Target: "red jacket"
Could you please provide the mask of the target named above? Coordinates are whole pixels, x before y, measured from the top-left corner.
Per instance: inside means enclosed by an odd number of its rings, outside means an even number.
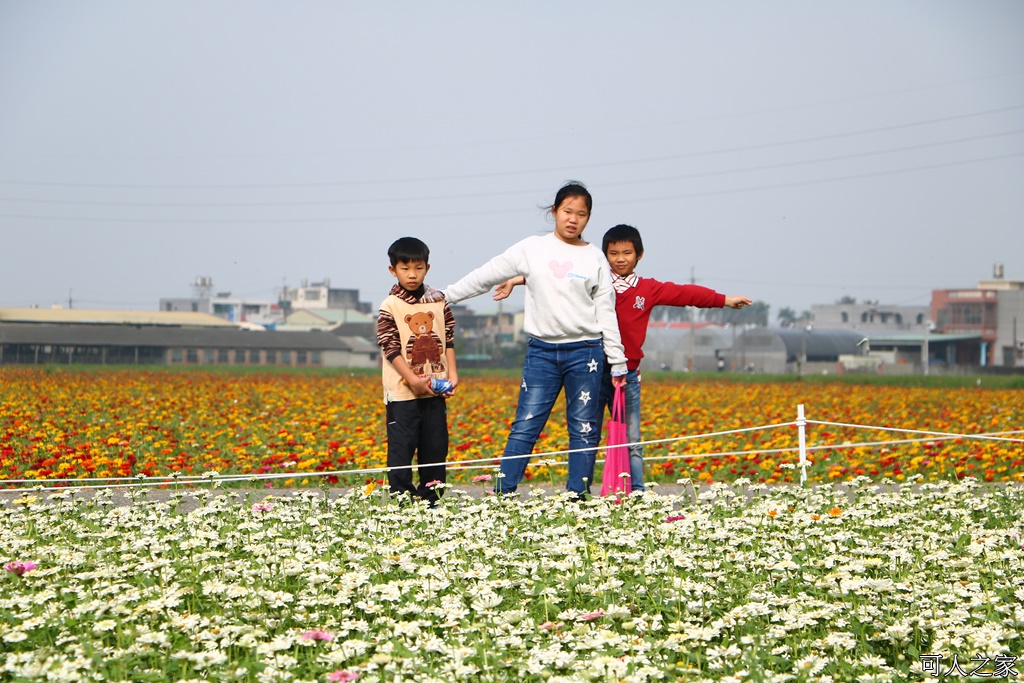
[[[643,357],[642,346],[646,338],[649,319],[653,307],[658,305],[677,306],[692,306],[702,308],[720,308],[725,306],[725,295],[708,288],[696,285],[683,285],[662,282],[649,278],[638,278],[637,285],[616,296],[616,310],[619,329],[627,360],[627,368],[634,371],[638,368]]]

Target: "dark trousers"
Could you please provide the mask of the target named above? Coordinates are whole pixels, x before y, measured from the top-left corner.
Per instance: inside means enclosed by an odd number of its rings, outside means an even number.
[[[405,468],[388,471],[388,483],[392,493],[407,494],[420,497],[432,503],[438,500],[438,491],[425,485],[437,481],[446,482],[446,461],[449,443],[447,423],[446,400],[441,396],[411,400],[389,402],[386,407],[386,421],[388,445],[387,466]],[[419,486],[414,486],[411,466],[414,455],[418,455]]]

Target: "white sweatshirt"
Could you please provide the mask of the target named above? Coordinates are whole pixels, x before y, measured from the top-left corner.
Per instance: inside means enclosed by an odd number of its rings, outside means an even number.
[[[614,374],[624,373],[626,360],[618,329],[610,269],[604,255],[594,244],[570,245],[563,242],[553,233],[524,239],[445,289],[446,299],[452,304],[486,293],[493,287],[517,275],[523,275],[526,279],[524,332],[547,343],[566,343],[602,338],[605,354]]]

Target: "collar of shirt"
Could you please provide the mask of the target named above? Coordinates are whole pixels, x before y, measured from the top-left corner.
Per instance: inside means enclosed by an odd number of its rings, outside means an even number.
[[[395,295],[402,300],[411,303],[419,303],[421,298],[425,292],[425,287],[422,285],[414,291],[407,290],[400,285],[397,284],[393,286],[390,294]]]
[[[623,277],[613,273],[612,285],[617,294],[621,294],[631,288],[636,286],[639,280],[638,276],[635,272]]]

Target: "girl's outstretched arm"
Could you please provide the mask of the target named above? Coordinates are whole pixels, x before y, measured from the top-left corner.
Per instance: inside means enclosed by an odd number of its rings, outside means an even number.
[[[523,275],[525,267],[521,243],[515,245],[444,289],[445,295],[448,302],[453,304],[479,295],[489,291],[492,287],[518,275]]]

